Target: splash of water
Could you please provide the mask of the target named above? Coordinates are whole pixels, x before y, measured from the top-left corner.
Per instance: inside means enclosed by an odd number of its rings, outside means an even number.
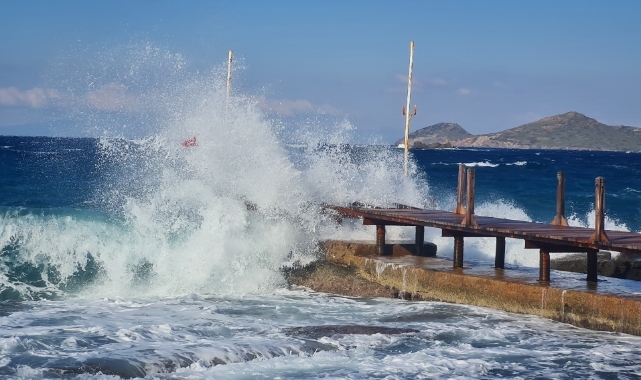
[[[345,120],[320,125],[315,122],[300,123],[292,127],[299,145],[291,148],[282,136],[282,121],[264,112],[257,98],[237,92],[230,98],[226,98],[225,72],[218,68],[207,74],[189,73],[182,57],[146,49],[145,60],[133,53],[132,70],[117,79],[91,74],[92,83],[103,83],[103,93],[90,92],[84,96],[90,103],[80,102],[79,90],[74,92],[78,111],[74,113],[90,132],[101,136],[99,146],[104,178],[92,198],[107,212],[101,220],[83,220],[73,216],[8,216],[11,220],[0,238],[5,248],[16,245],[11,262],[7,261],[3,274],[29,265],[38,281],[4,278],[4,284],[25,298],[67,294],[71,284],[83,275],[85,282],[79,291],[86,296],[122,296],[141,294],[164,296],[197,292],[221,294],[262,292],[282,285],[281,267],[312,261],[317,256],[317,240],[340,235],[332,218],[322,211],[321,203],[346,204],[357,200],[382,205],[399,202],[420,206],[427,204],[427,184],[413,165],[411,177],[402,177],[400,156],[393,149],[363,150],[351,144],[351,124]],[[119,123],[134,123],[140,119],[141,129],[148,134],[128,139],[125,132],[133,128],[131,124],[124,128]],[[197,146],[183,147],[180,142],[196,137]],[[156,87],[150,79],[162,80]]]

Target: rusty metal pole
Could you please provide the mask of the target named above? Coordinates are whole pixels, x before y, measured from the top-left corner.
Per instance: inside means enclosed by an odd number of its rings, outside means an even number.
[[[462,224],[466,226],[479,227],[474,217],[475,185],[475,169],[467,169],[467,197],[466,202],[465,217]]]
[[[412,116],[410,112],[411,93],[412,81],[413,62],[414,46],[413,40],[410,45],[410,53],[409,70],[408,81],[407,100],[406,104],[407,106],[405,114],[406,118],[405,123],[404,148],[404,175],[407,176],[408,174],[408,167],[409,145],[409,130],[410,120]]]
[[[453,212],[455,214],[465,214],[465,209],[463,205],[464,201],[465,188],[466,174],[466,166],[463,164],[459,164],[458,182],[456,206]]]
[[[415,241],[415,254],[418,256],[422,256],[423,252],[424,242],[424,237],[425,227],[423,226],[416,226]]]
[[[540,258],[539,273],[539,277],[538,281],[542,283],[550,283],[550,253],[545,250],[540,250]]]
[[[464,238],[461,236],[455,236],[454,239],[454,248],[453,267],[454,269],[459,268],[463,268],[464,241]]]
[[[598,250],[589,250],[587,253],[587,282],[597,282],[598,266],[597,254]]]
[[[591,237],[591,241],[598,243],[610,243],[609,239],[606,234],[604,229],[605,203],[605,181],[603,177],[597,177],[595,181],[595,232]]]
[[[387,254],[385,253],[387,253],[385,249],[385,225],[376,225],[376,248],[377,254],[382,256]]]
[[[565,176],[563,171],[559,171],[557,174],[557,196],[556,211],[556,215],[554,219],[551,224],[558,226],[568,226],[567,220],[565,216]]]
[[[504,269],[505,255],[505,246],[506,242],[505,237],[497,237],[496,240],[495,263],[494,267],[500,269]]]

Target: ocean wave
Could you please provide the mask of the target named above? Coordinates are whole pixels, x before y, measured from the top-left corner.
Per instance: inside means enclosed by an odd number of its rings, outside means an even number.
[[[495,164],[488,161],[483,161],[481,162],[475,162],[465,163],[463,164],[467,167],[497,167],[501,164]]]
[[[236,294],[264,293],[284,285],[283,268],[310,262],[318,257],[318,240],[367,233],[367,227],[344,225],[339,232],[333,217],[321,208],[320,204],[349,204],[355,201],[379,205],[397,202],[422,207],[429,203],[429,186],[414,161],[409,161],[408,176],[403,175],[403,158],[393,149],[360,150],[351,144],[353,126],[345,120],[297,124],[295,136],[278,134],[278,123],[261,110],[255,99],[241,94],[227,98],[226,69],[206,74],[166,73],[159,88],[147,99],[149,108],[161,105],[166,119],[160,120],[148,134],[132,139],[123,138],[119,129],[101,131],[97,145],[98,161],[113,163],[102,174],[93,196],[109,214],[109,220],[85,220],[76,216],[10,215],[0,219],[0,249],[4,251],[0,293],[11,299],[38,299],[84,293],[97,297],[148,295],[169,296],[190,293]],[[114,125],[108,115],[98,112],[91,115],[89,128]],[[153,59],[175,59],[174,54],[149,59],[150,70],[159,70]],[[195,136],[199,144],[193,147],[185,147],[180,143]],[[129,88],[136,92],[137,78],[130,78]],[[287,149],[290,143],[300,144],[300,149]],[[146,75],[144,63],[140,62],[140,75]],[[177,68],[172,61],[159,67]]]

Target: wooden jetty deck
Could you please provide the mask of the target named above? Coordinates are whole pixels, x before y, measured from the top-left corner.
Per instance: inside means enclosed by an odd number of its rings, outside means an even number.
[[[557,201],[557,213],[551,224],[530,222],[480,216],[474,215],[474,169],[467,169],[464,165],[460,165],[457,204],[453,212],[415,208],[401,205],[397,208],[357,207],[330,206],[345,217],[362,218],[364,225],[376,225],[376,235],[377,251],[379,255],[386,255],[385,246],[385,225],[416,226],[416,254],[421,255],[424,238],[424,227],[430,227],[442,229],[442,237],[454,237],[454,268],[463,268],[464,237],[496,237],[495,268],[504,268],[505,248],[505,237],[524,240],[526,248],[539,250],[540,259],[539,274],[539,282],[550,282],[550,252],[585,252],[587,257],[587,281],[597,282],[597,251],[606,250],[635,254],[641,254],[641,234],[630,232],[604,230],[605,200],[604,179],[600,177],[595,180],[595,229],[568,226],[564,213],[565,205],[565,180],[562,172],[558,172]],[[464,198],[465,188],[468,189]]]

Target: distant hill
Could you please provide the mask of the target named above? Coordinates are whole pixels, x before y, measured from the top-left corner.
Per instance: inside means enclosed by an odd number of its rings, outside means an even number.
[[[471,135],[461,138],[453,138],[447,137],[453,146],[464,147],[521,148],[544,149],[575,149],[600,150],[641,151],[641,128],[625,126],[612,126],[606,125],[577,112],[569,112],[563,114],[544,118],[540,120],[500,132],[475,136]],[[414,143],[410,138],[410,147]]]
[[[443,144],[449,141],[463,139],[475,136],[468,132],[459,125],[455,123],[439,123],[415,131],[415,132],[409,134],[410,146],[419,145],[428,146],[434,144]],[[400,138],[395,144],[404,144],[404,138]]]

